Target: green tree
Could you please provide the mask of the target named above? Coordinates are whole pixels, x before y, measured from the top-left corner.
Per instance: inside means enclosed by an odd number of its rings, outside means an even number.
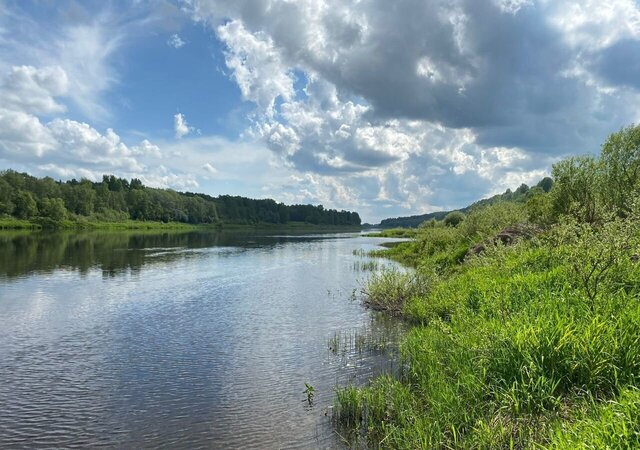
[[[36,216],[38,212],[37,204],[33,196],[30,192],[24,191],[18,191],[15,197],[13,202],[15,206],[14,211],[14,215],[22,219],[29,219]]]
[[[14,195],[13,193],[13,189],[10,184],[6,182],[3,178],[0,178],[0,215],[5,214],[10,215],[13,213],[15,205],[14,206],[13,199]]]
[[[69,183],[63,188],[65,205],[68,210],[79,215],[88,216],[92,214],[94,210],[96,195],[96,193],[90,181],[86,180],[83,180],[79,183]]]
[[[544,191],[542,187],[537,186],[529,191],[529,196],[526,203],[526,209],[529,221],[539,225],[549,225],[553,223],[556,218],[553,213],[552,197]]]
[[[552,178],[548,177],[544,177],[536,186],[540,188],[545,192],[548,193],[552,189],[554,182]]]
[[[602,187],[607,199],[618,212],[625,215],[629,212],[632,199],[637,198],[640,192],[640,126],[631,125],[609,136],[602,148],[601,161],[604,172],[605,182]]]
[[[65,207],[64,201],[60,198],[45,198],[41,200],[40,212],[40,216],[48,218],[57,222],[64,220],[67,216],[67,210]]]
[[[553,166],[554,185],[551,192],[552,198],[553,210],[556,215],[571,215],[581,222],[593,223],[601,220],[604,209],[602,192],[603,178],[602,164],[598,159],[591,156],[583,156],[569,158],[561,161]]]

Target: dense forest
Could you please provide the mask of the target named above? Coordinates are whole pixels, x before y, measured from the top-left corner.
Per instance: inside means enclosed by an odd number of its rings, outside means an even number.
[[[173,190],[145,187],[139,179],[128,180],[105,174],[101,182],[93,182],[88,179],[64,181],[57,181],[49,177],[40,178],[10,170],[0,172],[0,216],[31,220],[46,225],[54,225],[70,221],[90,221],[115,222],[127,220],[169,222],[179,222],[193,224],[221,224],[225,223],[240,224],[286,224],[294,221],[318,225],[359,226],[361,222],[358,213],[331,209],[324,209],[322,205],[285,205],[270,199],[252,199],[236,196],[221,195],[215,198],[205,194],[177,192]]]
[[[456,210],[467,214],[472,209],[504,201],[526,202],[528,198],[535,195],[539,192],[549,192],[553,185],[553,180],[549,177],[545,177],[532,188],[525,184],[523,184],[514,191],[508,189],[502,194],[498,194],[486,199],[480,200],[466,207]],[[389,228],[402,227],[413,228],[417,227],[424,222],[432,219],[441,220],[445,218],[451,211],[439,211],[431,213],[402,217],[383,219],[379,225],[381,228]]]
[[[442,220],[427,220],[416,229],[385,230],[380,234],[410,233],[413,239],[375,253],[415,267],[412,271],[385,270],[374,274],[363,290],[365,304],[403,318],[409,325],[409,332],[400,347],[402,361],[397,374],[379,376],[367,386],[338,389],[335,412],[342,436],[353,436],[368,448],[517,449],[640,449],[640,126],[630,126],[610,135],[598,156],[570,157],[553,165],[552,179],[533,189],[522,188],[472,205],[465,213],[458,211],[447,214]]]

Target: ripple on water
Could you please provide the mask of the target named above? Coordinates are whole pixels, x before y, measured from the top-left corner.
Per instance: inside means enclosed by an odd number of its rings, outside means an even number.
[[[354,256],[353,249],[373,247],[366,238],[323,237],[287,239],[286,235],[272,238],[254,237],[246,248],[238,237],[231,246],[215,247],[216,239],[201,236],[197,239],[155,238],[147,249],[139,237],[133,250],[118,237],[57,252],[64,259],[49,266],[34,262],[29,270],[0,280],[0,402],[0,448],[36,447],[81,448],[104,446],[122,448],[334,448],[339,445],[327,413],[335,385],[366,381],[373,373],[393,367],[377,346],[356,345],[352,336],[331,352],[327,344],[337,333],[366,335],[389,329],[397,331],[397,324],[381,324],[357,303],[348,299],[364,274],[354,270],[354,262],[367,256]],[[305,381],[316,387],[315,405],[309,408],[303,393]],[[109,253],[109,242],[123,251]],[[89,248],[91,255],[69,255]],[[394,340],[394,333],[381,339]],[[60,241],[50,239],[46,246]]]

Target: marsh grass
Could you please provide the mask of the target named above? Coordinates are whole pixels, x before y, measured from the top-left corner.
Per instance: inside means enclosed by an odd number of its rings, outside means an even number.
[[[359,272],[373,272],[386,269],[386,265],[374,260],[370,260],[368,261],[354,261],[352,266],[354,271]]]
[[[400,323],[393,323],[380,316],[376,316],[373,320],[371,324],[362,328],[354,329],[350,331],[337,331],[327,340],[327,346],[330,353],[338,355],[357,354],[385,354],[390,351],[397,351],[399,341],[404,332],[405,327]]]
[[[427,274],[416,271],[411,272],[407,271],[402,271],[395,268],[391,268],[372,274],[362,292],[365,304],[373,309],[385,311],[396,314],[401,313],[405,304],[413,298],[426,295],[430,285],[431,279]]]

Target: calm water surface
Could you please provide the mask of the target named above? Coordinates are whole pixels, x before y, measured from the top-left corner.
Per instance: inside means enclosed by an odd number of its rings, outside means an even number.
[[[76,234],[0,234],[0,448],[34,447],[201,448],[336,448],[342,445],[330,421],[334,386],[365,382],[372,374],[393,369],[393,360],[380,349],[397,337],[399,325],[374,316],[352,297],[370,273],[361,269],[370,259],[355,250],[372,250],[382,240],[351,234],[280,236],[197,232],[153,234],[104,233]],[[316,388],[315,403],[310,407],[303,392],[306,381]]]

